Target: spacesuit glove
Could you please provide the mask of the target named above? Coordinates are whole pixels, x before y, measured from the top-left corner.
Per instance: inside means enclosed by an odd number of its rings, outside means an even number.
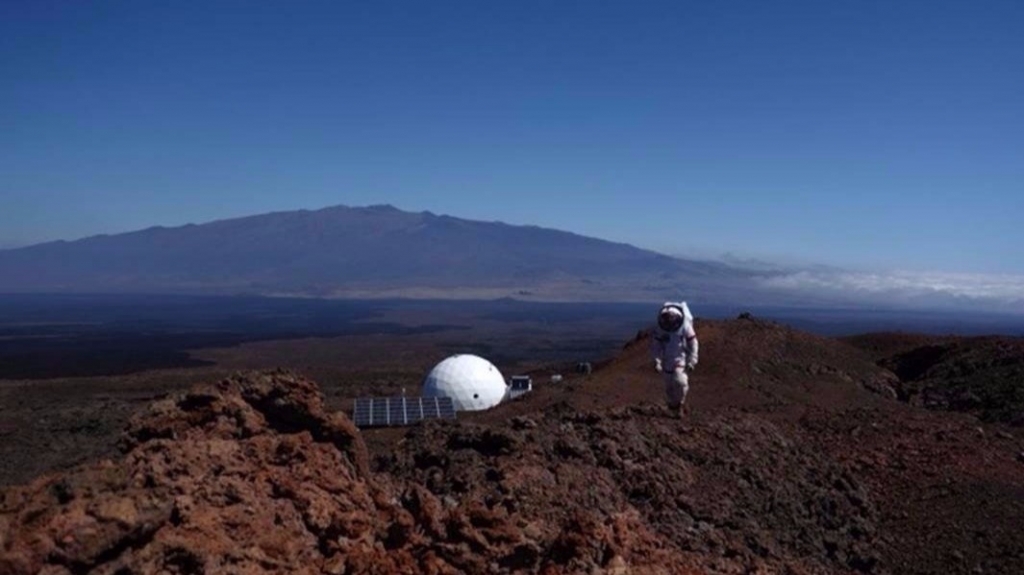
[[[654,363],[656,371],[660,373],[662,370],[662,363],[660,359],[656,359]]]
[[[687,373],[691,373],[695,370],[696,364],[692,363],[688,363],[684,368]]]

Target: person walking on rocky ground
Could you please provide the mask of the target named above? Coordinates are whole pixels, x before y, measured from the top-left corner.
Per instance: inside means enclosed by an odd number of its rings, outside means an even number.
[[[693,317],[686,302],[665,302],[658,313],[656,325],[651,342],[651,351],[656,370],[661,374],[664,380],[667,405],[674,416],[681,417],[681,410],[688,391],[688,373],[692,372],[698,363],[699,344],[693,324]]]

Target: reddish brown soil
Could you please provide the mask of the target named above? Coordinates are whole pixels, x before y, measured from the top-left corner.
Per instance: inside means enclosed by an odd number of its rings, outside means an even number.
[[[1024,573],[1024,541],[1019,532],[1024,510],[1024,455],[1015,428],[983,423],[971,414],[924,410],[896,399],[903,382],[862,345],[818,337],[754,319],[700,323],[702,362],[693,376],[688,415],[681,420],[666,417],[659,378],[652,368],[642,334],[593,375],[569,377],[563,384],[538,383],[536,392],[492,410],[413,428],[355,431],[344,416],[329,414],[311,382],[286,374],[250,375],[159,402],[133,420],[122,444],[125,456],[6,490],[0,500],[0,573],[81,573],[230,572],[459,573]],[[884,341],[875,352],[903,353]]]

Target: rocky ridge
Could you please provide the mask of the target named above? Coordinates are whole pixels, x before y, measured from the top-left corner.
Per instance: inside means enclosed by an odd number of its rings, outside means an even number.
[[[865,350],[883,367],[895,373],[900,380],[896,387],[900,399],[929,409],[976,413],[982,420],[1003,422],[1017,427],[1024,426],[1024,338],[986,336],[965,338],[949,336],[919,336],[896,333],[876,333],[845,338],[848,342]]]
[[[419,484],[370,473],[365,446],[358,431],[344,415],[325,411],[315,383],[285,372],[244,374],[157,402],[131,421],[123,439],[124,457],[78,468],[66,474],[45,476],[25,486],[7,489],[0,498],[0,573],[204,573],[227,572],[352,573],[441,573],[530,571],[560,573],[632,567],[634,572],[687,573],[689,562],[643,525],[638,514],[624,510],[609,522],[582,517],[537,531],[530,529],[525,516],[472,499],[441,498]]]
[[[47,476],[0,493],[0,573],[197,573],[240,572],[394,573],[1011,573],[1024,571],[1024,547],[1017,524],[1024,513],[1024,445],[1011,427],[983,423],[969,414],[928,411],[898,400],[908,372],[884,368],[878,359],[907,351],[890,347],[871,351],[752,318],[700,324],[705,351],[683,421],[666,417],[641,335],[592,374],[547,387],[496,409],[408,429],[357,430],[344,415],[328,411],[314,382],[286,371],[246,373],[162,399],[133,417],[120,442],[122,457]],[[1017,365],[1000,359],[991,365]]]
[[[439,422],[413,430],[401,449],[379,460],[373,473],[360,433],[343,414],[325,412],[316,384],[286,372],[244,374],[156,402],[132,419],[122,439],[123,459],[98,463],[7,490],[0,501],[0,523],[3,527],[0,573],[308,572],[313,573],[421,572],[425,573],[510,572],[568,573],[803,572],[877,571],[878,558],[872,551],[875,511],[864,489],[838,466],[786,436],[772,424],[755,416],[723,413],[698,427],[665,417],[660,408],[640,406],[581,413],[564,404],[539,417],[515,417],[502,425]]]

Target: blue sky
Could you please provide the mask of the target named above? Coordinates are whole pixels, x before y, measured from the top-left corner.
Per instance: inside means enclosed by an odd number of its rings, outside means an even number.
[[[678,254],[736,254],[855,267],[1024,275],[1024,1],[680,2],[51,2],[0,2],[0,247],[297,208],[390,203],[404,209],[559,228]]]

